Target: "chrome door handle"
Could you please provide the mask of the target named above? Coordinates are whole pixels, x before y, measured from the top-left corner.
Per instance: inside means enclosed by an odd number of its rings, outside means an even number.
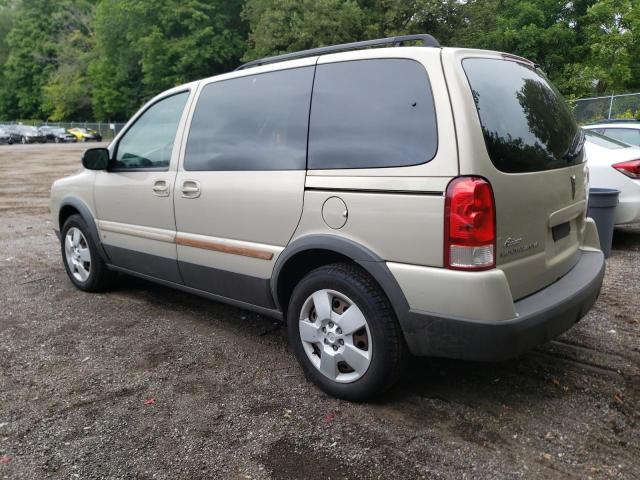
[[[157,180],[158,181],[155,181],[153,186],[152,188],[155,196],[165,197],[169,196],[169,186],[167,182],[163,180]]]
[[[199,197],[201,193],[200,187],[200,183],[198,181],[190,180],[186,180],[182,183],[181,190],[181,196],[184,198],[188,198],[190,199]]]

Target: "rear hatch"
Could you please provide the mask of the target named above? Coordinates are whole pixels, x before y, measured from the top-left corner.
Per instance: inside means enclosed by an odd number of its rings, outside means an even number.
[[[476,55],[459,59],[467,85],[467,97],[474,109],[471,127],[476,130],[475,143],[476,147],[469,173],[483,176],[492,184],[496,204],[496,266],[505,272],[515,301],[544,288],[568,272],[579,260],[585,221],[587,173],[584,162],[584,134],[577,125],[566,102],[541,71],[532,63],[518,57],[494,53],[490,55]],[[461,158],[461,173],[466,173]]]

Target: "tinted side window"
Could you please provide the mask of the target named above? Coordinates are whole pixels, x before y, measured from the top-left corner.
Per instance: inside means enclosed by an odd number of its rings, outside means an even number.
[[[628,144],[635,145],[640,145],[640,130],[635,129],[613,128],[607,128],[604,132],[605,135]]]
[[[188,92],[182,92],[161,100],[149,107],[128,130],[118,143],[115,160],[111,168],[119,170],[125,169],[168,168],[170,161],[173,145],[178,125],[188,97]]]
[[[189,132],[184,165],[186,170],[290,170],[305,169],[308,117],[313,77],[313,66],[273,72],[211,83],[204,87],[198,101]]]
[[[317,66],[311,113],[309,140],[309,169],[337,169],[394,167],[420,164],[431,160],[435,155],[437,148],[437,133],[434,101],[426,72],[423,66],[413,60],[399,59],[379,59],[342,62]]]

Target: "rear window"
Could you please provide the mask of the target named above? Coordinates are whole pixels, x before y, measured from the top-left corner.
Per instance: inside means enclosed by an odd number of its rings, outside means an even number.
[[[408,166],[427,162],[434,157],[437,149],[437,134],[434,101],[426,71],[422,65],[412,60],[402,59],[374,59],[318,65],[315,77],[311,110],[308,155],[309,169],[349,169]]]
[[[522,62],[485,58],[464,59],[463,66],[470,85],[482,128],[488,154],[496,168],[506,173],[521,173],[554,169],[577,164],[583,161],[582,149],[584,140],[582,130],[578,127],[568,106],[559,93],[539,70]]]

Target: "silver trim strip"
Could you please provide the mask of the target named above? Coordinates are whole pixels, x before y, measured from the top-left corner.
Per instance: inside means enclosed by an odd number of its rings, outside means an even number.
[[[104,232],[110,232],[129,235],[147,239],[171,243],[175,243],[176,232],[172,230],[163,229],[152,227],[141,226],[101,220],[99,220],[98,225],[99,229]]]
[[[175,244],[186,247],[210,250],[235,255],[246,256],[266,260],[271,260],[283,251],[284,247],[203,235],[173,231],[165,229],[120,223],[110,221],[98,220],[98,227],[101,232],[110,232],[133,236],[141,238]]]

